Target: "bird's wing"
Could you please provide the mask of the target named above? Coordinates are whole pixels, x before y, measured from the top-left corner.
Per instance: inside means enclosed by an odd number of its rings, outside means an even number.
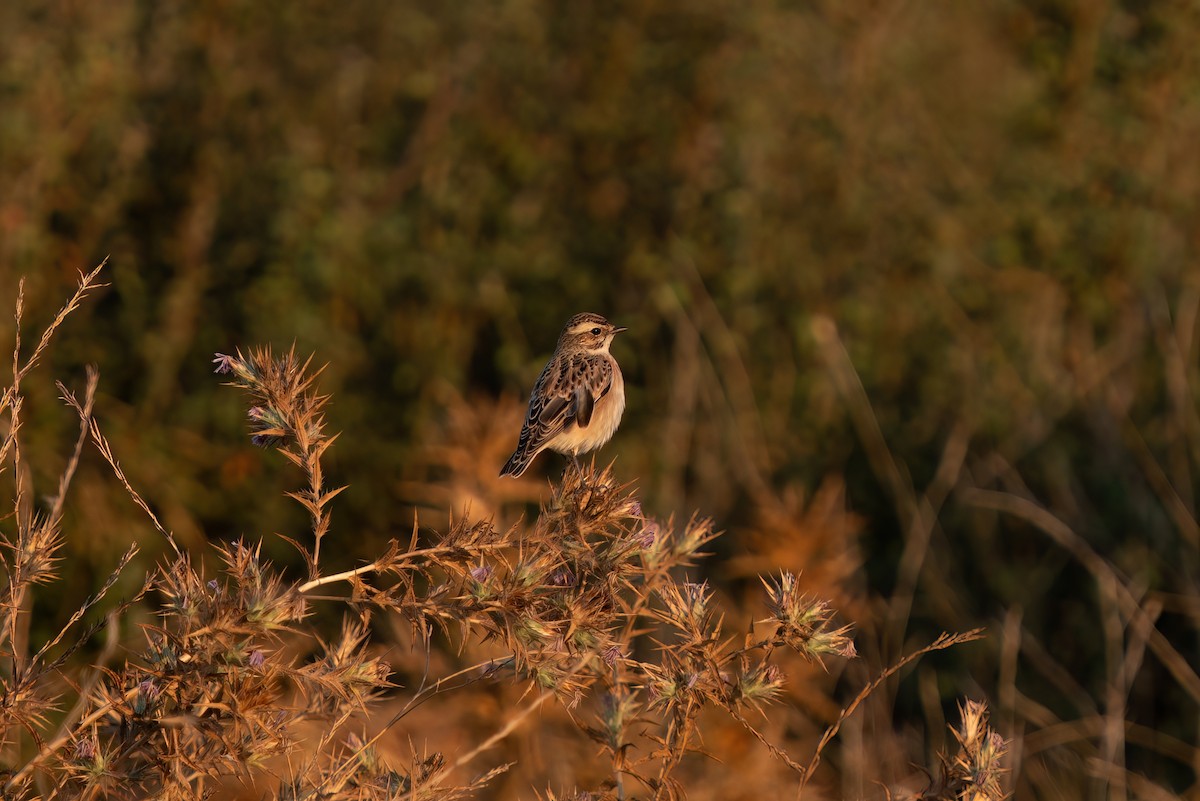
[[[584,354],[577,354],[553,360],[547,364],[535,385],[516,449],[502,470],[501,475],[520,475],[536,455],[558,435],[577,426],[585,429],[590,423],[596,402],[608,393],[613,384],[613,366],[608,358]]]
[[[566,373],[570,366],[569,360],[560,358],[547,363],[532,391],[526,417],[521,430],[517,447],[500,474],[519,475],[546,443],[563,430],[567,399],[557,388],[566,382]]]
[[[546,366],[532,394],[529,410],[520,437],[517,452],[535,453],[556,436],[574,426],[586,427],[590,422],[595,403],[609,391],[612,383],[612,367],[607,359],[580,355],[557,360]]]
[[[574,394],[575,402],[574,416],[576,424],[584,429],[589,425],[595,404],[609,392],[613,383],[614,371],[611,359],[597,355],[583,357],[578,374],[576,389]]]
[[[596,402],[607,394],[613,383],[613,369],[611,361],[603,356],[595,355],[583,355],[575,358],[570,371],[569,385],[562,394],[568,396],[569,402],[564,429],[573,424],[584,429],[589,425]]]

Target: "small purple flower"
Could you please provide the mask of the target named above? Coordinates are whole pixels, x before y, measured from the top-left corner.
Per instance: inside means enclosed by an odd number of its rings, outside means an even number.
[[[620,647],[614,644],[604,649],[601,655],[604,662],[610,666],[614,665],[623,657],[623,653]]]
[[[474,581],[481,583],[485,582],[489,578],[492,573],[492,568],[487,565],[481,565],[472,569],[469,574]]]
[[[153,705],[160,694],[161,691],[155,683],[152,678],[146,678],[138,684],[137,688],[138,692],[132,706],[134,714],[138,716],[146,715]]]
[[[643,513],[640,501],[635,500],[631,503],[629,512],[630,516],[639,518],[643,517]]]
[[[97,748],[97,742],[88,736],[75,742],[75,759],[83,761],[91,761],[95,756]]]
[[[251,437],[251,441],[254,446],[265,448],[269,446],[272,439],[270,436],[263,434],[256,434]]]
[[[215,578],[207,582],[207,586],[210,591],[214,592],[218,591],[219,587],[219,582]]]
[[[262,667],[265,662],[265,654],[260,650],[256,649],[248,656],[248,665],[252,668],[257,669]]]
[[[652,548],[660,535],[660,526],[654,519],[646,519],[642,529],[635,537],[636,541],[641,548],[646,549]]]
[[[569,569],[564,567],[558,570],[550,576],[550,585],[561,587],[571,587],[575,585],[576,579],[574,575]]]
[[[152,678],[147,678],[139,683],[138,688],[139,695],[151,702],[157,698],[161,692],[155,683]]]
[[[253,421],[261,421],[265,416],[265,411],[260,407],[254,406],[249,408],[247,413],[250,420]]]
[[[225,354],[219,353],[215,353],[216,358],[212,360],[216,367],[214,371],[217,374],[228,374],[233,372],[233,366],[236,361],[235,357]]]

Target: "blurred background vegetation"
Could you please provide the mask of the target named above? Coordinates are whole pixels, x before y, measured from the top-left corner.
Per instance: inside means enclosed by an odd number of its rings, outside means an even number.
[[[959,695],[988,698],[1000,729],[1013,738],[1017,797],[1198,795],[1200,620],[1198,329],[1200,305],[1200,8],[1185,1],[999,0],[987,4],[891,0],[440,3],[427,0],[269,3],[235,0],[198,4],[19,0],[0,4],[0,292],[11,299],[24,275],[30,328],[43,324],[83,270],[110,256],[109,288],[63,329],[50,366],[26,381],[33,480],[48,491],[77,432],[73,415],[56,403],[53,377],[79,386],[86,362],[100,366],[99,414],[130,478],[184,543],[258,536],[304,531],[303,514],[280,495],[296,481],[282,460],[249,447],[241,400],[211,375],[211,353],[267,343],[315,354],[340,439],[327,460],[333,483],[349,483],[333,519],[339,557],[349,568],[413,525],[444,526],[448,513],[514,518],[533,509],[562,460],[546,455],[520,483],[494,478],[515,440],[526,394],[568,315],[594,310],[631,329],[613,346],[628,378],[624,426],[599,457],[636,485],[648,514],[711,514],[727,532],[705,570],[735,606],[763,573],[797,569],[856,624],[862,663],[799,704],[818,727],[881,665],[944,631],[988,626],[988,640],[931,658],[892,686],[833,762],[847,797],[880,793],[872,781],[936,750]],[[131,539],[145,540],[148,569],[158,547],[139,513],[93,454],[82,465],[67,523],[72,550],[102,575]]]

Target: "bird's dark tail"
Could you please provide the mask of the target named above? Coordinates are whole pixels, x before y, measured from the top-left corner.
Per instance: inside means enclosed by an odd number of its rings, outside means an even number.
[[[516,478],[522,475],[530,464],[532,460],[527,454],[522,453],[522,451],[519,447],[509,458],[499,473],[500,477],[509,476]]]

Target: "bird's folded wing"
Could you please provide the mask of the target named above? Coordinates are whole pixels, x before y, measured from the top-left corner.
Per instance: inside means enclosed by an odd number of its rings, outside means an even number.
[[[576,387],[572,397],[573,415],[569,414],[580,428],[586,428],[590,422],[595,401],[589,386],[581,381]]]
[[[569,411],[569,416],[580,428],[586,428],[590,423],[595,404],[608,393],[612,385],[613,371],[611,362],[605,358],[589,358],[581,364],[575,373],[574,390],[572,394],[572,407]]]
[[[536,399],[531,404],[518,447],[521,452],[534,453],[556,436],[575,425],[585,428],[589,425],[596,402],[607,394],[612,384],[612,368],[607,359],[589,359],[568,365],[557,371],[548,370],[534,395]]]

